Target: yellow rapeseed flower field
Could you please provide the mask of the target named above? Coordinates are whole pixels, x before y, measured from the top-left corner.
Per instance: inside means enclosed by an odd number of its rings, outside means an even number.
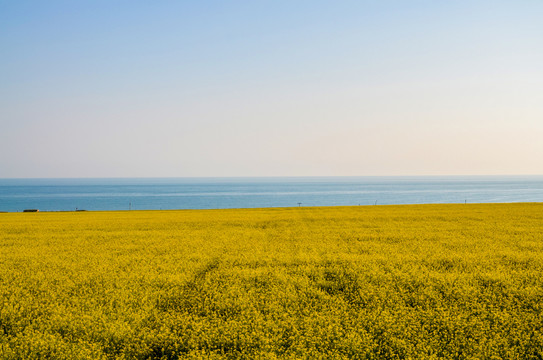
[[[220,210],[35,213],[0,213],[0,359],[419,359],[543,359],[543,204],[459,204],[455,205],[428,205]]]

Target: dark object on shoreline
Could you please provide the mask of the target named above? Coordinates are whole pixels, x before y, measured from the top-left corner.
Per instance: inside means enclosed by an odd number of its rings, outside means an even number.
[[[39,212],[39,209],[26,209],[24,210],[22,211],[24,212]]]
[[[74,211],[79,212],[84,212],[88,210],[81,209],[77,209]]]

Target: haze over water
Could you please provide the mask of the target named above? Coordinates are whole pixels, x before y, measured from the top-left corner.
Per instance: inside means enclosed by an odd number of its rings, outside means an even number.
[[[449,177],[295,177],[257,178],[144,178],[94,179],[0,179],[0,211],[14,212],[32,208],[47,211],[99,210],[192,209],[321,206],[445,203],[543,202],[543,176],[453,176]]]

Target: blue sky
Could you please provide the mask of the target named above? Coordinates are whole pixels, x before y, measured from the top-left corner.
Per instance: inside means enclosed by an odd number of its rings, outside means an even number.
[[[93,177],[394,175],[543,174],[543,1],[218,1],[196,2],[164,1],[0,1],[0,177]]]

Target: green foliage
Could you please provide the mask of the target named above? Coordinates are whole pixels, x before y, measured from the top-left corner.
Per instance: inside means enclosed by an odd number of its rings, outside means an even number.
[[[543,204],[483,204],[479,205],[430,205],[230,210],[103,212],[0,214],[0,359],[324,359],[543,359]]]

